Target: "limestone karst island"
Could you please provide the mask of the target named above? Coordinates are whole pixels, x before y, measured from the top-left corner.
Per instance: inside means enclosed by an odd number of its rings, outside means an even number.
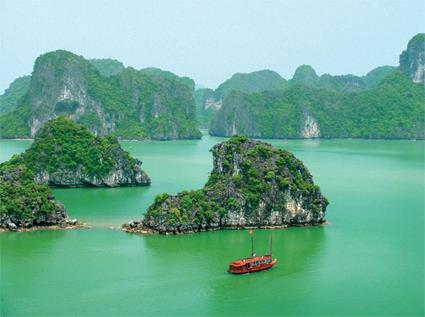
[[[406,316],[424,316],[425,96],[425,8],[422,1],[288,1],[134,1],[136,0],[2,1],[0,24],[1,35],[0,74],[0,316]]]
[[[165,193],[156,197],[154,202],[147,210],[146,216],[141,222],[133,221],[124,226],[124,230],[131,232],[145,232],[154,231],[162,233],[186,233],[227,228],[262,227],[280,227],[302,225],[316,225],[324,222],[326,207],[329,201],[321,194],[319,186],[313,183],[311,175],[304,165],[290,153],[273,147],[269,144],[252,140],[242,136],[234,136],[228,141],[215,145],[212,150],[213,156],[213,169],[206,184],[202,189],[182,192],[175,196]]]

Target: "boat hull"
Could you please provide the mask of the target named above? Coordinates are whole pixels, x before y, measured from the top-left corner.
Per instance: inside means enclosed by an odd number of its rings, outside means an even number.
[[[277,263],[277,260],[275,259],[269,263],[264,264],[251,267],[248,268],[244,267],[241,269],[235,269],[231,267],[228,270],[229,273],[239,275],[244,274],[257,272],[270,269],[273,265]]]

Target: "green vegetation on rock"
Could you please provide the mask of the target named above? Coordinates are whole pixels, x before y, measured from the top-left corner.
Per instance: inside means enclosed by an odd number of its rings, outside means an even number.
[[[183,139],[200,138],[201,136],[196,119],[196,114],[194,103],[193,90],[189,89],[195,85],[186,78],[181,78],[169,72],[165,72],[157,69],[146,69],[139,71],[131,68],[127,68],[117,76],[114,79],[126,94],[132,96],[132,104],[134,105],[132,119],[129,123],[117,125],[117,135],[126,135],[132,138],[138,138],[137,134],[148,137],[161,140],[172,139]],[[140,120],[143,124],[139,124]]]
[[[35,175],[33,170],[28,167],[23,161],[22,157],[15,156],[10,160],[0,165],[0,227],[11,230],[15,230],[21,227],[29,228],[35,225],[45,226],[52,225],[65,224],[67,220],[67,216],[63,206],[55,201],[47,185],[35,182]]]
[[[400,69],[390,66],[377,67],[361,78],[353,75],[333,76],[326,74],[318,76],[311,66],[305,65],[298,67],[292,79],[288,81],[287,87],[283,92],[270,90],[256,93],[232,92],[223,99],[222,106],[210,123],[210,135],[229,136],[239,132],[252,137],[273,138],[360,138],[383,139],[424,139],[424,101],[423,73],[425,61],[424,50],[425,34],[418,34],[408,43],[408,49],[400,55]]]
[[[196,90],[195,94],[197,111],[197,117],[200,124],[203,128],[208,128],[211,121],[222,105],[222,100],[231,93],[237,91],[239,92],[250,93],[266,91],[282,91],[287,85],[287,81],[274,71],[268,70],[261,70],[249,73],[239,73],[235,74],[229,79],[224,82],[215,90],[204,88]]]
[[[33,137],[43,124],[57,116],[64,115],[76,122],[84,125],[91,131],[99,135],[114,134],[120,138],[135,139],[189,139],[202,137],[196,119],[193,80],[179,77],[169,72],[151,68],[138,71],[131,68],[122,68],[122,64],[113,60],[87,60],[70,52],[60,50],[42,55],[36,60],[29,89],[19,102],[15,110],[0,118],[0,136],[4,138],[23,137]]]
[[[257,92],[273,90],[282,90],[288,82],[277,73],[273,71],[269,70],[262,70],[249,73],[238,73],[234,74],[231,78],[222,83],[215,91],[218,95],[223,97],[232,91],[251,92]]]
[[[122,150],[116,137],[112,136],[97,137],[91,133],[83,126],[77,124],[62,116],[46,123],[38,132],[30,148],[20,155],[16,155],[7,162],[0,164],[0,227],[11,230],[17,230],[23,227],[58,225],[64,226],[77,224],[75,220],[69,220],[62,205],[54,200],[48,185],[65,187],[86,186],[125,186],[150,185],[150,179],[140,168],[141,162]]]
[[[115,75],[122,71],[125,68],[122,62],[112,59],[107,58],[105,59],[90,59],[89,62],[96,67],[96,68],[100,73],[103,76],[109,77],[110,76]]]
[[[0,114],[4,114],[13,111],[16,107],[21,98],[26,94],[29,88],[31,77],[29,76],[23,76],[14,80],[10,85],[5,91],[4,94],[0,95]]]
[[[367,87],[372,88],[376,87],[386,76],[396,71],[398,67],[390,66],[381,66],[372,70],[362,77],[364,83]]]
[[[288,81],[288,86],[290,87],[298,85],[302,85],[311,88],[337,92],[346,92],[346,93],[363,91],[375,87],[388,75],[396,70],[396,67],[390,66],[384,66],[378,67],[372,70],[364,76],[361,77],[353,75],[338,75],[334,76],[329,74],[325,74],[318,76],[313,68],[308,65],[301,65],[296,70],[292,79]]]
[[[76,124],[64,117],[59,117],[48,122],[38,131],[31,147],[22,154],[23,161],[36,173],[36,179],[41,183],[45,183],[56,186],[109,186],[146,185],[150,183],[149,177],[140,169],[140,161],[131,157],[128,152],[123,151],[116,137],[112,136],[97,137],[88,131],[84,126]]]
[[[28,108],[19,106],[14,110],[10,112],[0,116],[0,138],[28,138],[30,135],[30,129],[28,125],[28,121],[30,117]]]
[[[284,91],[287,91],[296,86],[302,86],[334,92],[347,93],[364,91],[375,87],[389,74],[395,71],[397,67],[387,66],[379,67],[373,70],[363,77],[352,75],[343,75],[333,76],[329,74],[325,74],[318,76],[313,68],[308,65],[301,65],[296,70],[292,79],[287,81],[274,72],[267,70],[245,74],[236,74],[219,86],[216,90],[206,89],[198,89],[195,93],[198,119],[202,127],[208,127],[218,111],[223,105],[223,103],[229,95],[241,93],[254,95],[261,93],[266,96],[271,92],[278,94]],[[286,109],[285,107],[278,112],[287,111],[292,112],[293,109]],[[287,135],[289,137],[296,137],[296,132]],[[218,119],[213,121],[215,126],[220,117],[220,115]],[[232,96],[229,100],[235,100]],[[262,104],[266,101],[259,101]],[[213,131],[217,128],[213,126]],[[264,129],[274,129],[270,127]],[[299,124],[299,120],[295,124]]]
[[[313,67],[309,65],[302,65],[298,67],[297,68],[291,80],[291,85],[295,85],[300,84],[308,86],[315,86],[319,84],[320,79]]]
[[[313,88],[302,85],[296,85],[281,93],[277,92],[265,92],[253,94],[235,93],[224,99],[223,106],[211,123],[210,130],[211,135],[229,136],[235,133],[242,133],[253,137],[274,138],[296,138],[313,137],[336,138],[376,138],[399,139],[424,139],[424,101],[423,88],[419,85],[414,83],[402,73],[397,71],[391,73],[374,88],[358,92],[346,93]]]
[[[244,136],[234,136],[228,141],[215,145],[212,150],[214,162],[214,167],[206,184],[202,189],[182,192],[174,196],[166,194],[158,195],[153,203],[148,209],[142,222],[133,222],[123,227],[129,231],[142,231],[151,230],[162,233],[177,233],[192,232],[223,228],[231,228],[300,225],[315,225],[323,222],[328,201],[322,195],[318,186],[314,184],[311,175],[301,161],[297,159],[289,152],[275,148],[266,143],[251,140]]]
[[[210,122],[215,115],[217,111],[221,106],[221,102],[220,98],[216,96],[215,92],[211,89],[207,88],[200,88],[195,91],[196,111],[197,118],[199,123],[202,128],[208,128]]]

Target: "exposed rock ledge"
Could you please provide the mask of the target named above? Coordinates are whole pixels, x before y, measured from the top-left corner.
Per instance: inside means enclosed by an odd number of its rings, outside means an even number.
[[[207,183],[203,189],[180,193],[174,196],[166,194],[157,196],[154,203],[149,207],[145,216],[142,221],[134,221],[122,226],[123,230],[130,232],[171,234],[188,233],[222,229],[263,228],[281,228],[289,226],[319,225],[325,222],[325,213],[328,201],[321,193],[319,187],[313,183],[312,177],[305,166],[289,152],[274,148],[269,144],[257,141],[250,140],[245,137],[235,136],[229,140],[213,147],[214,167]]]
[[[303,125],[301,131],[301,136],[304,138],[319,138],[320,136],[320,130],[319,125],[316,119],[311,115],[307,112],[303,112],[304,121],[303,119]]]
[[[72,222],[77,219],[71,219],[71,222],[66,222],[61,224],[55,225],[40,225],[29,227],[17,227],[17,226],[13,224],[11,226],[10,222],[6,227],[0,227],[0,233],[9,231],[10,232],[26,232],[46,230],[63,230],[74,229],[89,228],[91,227],[86,224],[77,222],[73,225]]]
[[[232,226],[209,228],[211,227],[197,227],[192,230],[182,231],[175,231],[171,232],[163,231],[163,232],[149,228],[144,226],[142,221],[138,221],[132,220],[127,223],[122,225],[121,229],[126,232],[131,233],[135,233],[145,235],[159,234],[170,235],[188,234],[193,233],[213,231],[224,230],[238,230],[261,229],[284,229],[290,227],[296,227],[317,226],[329,224],[326,220],[322,222],[314,224],[310,224],[306,223],[302,224],[294,224],[296,223],[290,225],[286,224],[282,225],[260,226]]]

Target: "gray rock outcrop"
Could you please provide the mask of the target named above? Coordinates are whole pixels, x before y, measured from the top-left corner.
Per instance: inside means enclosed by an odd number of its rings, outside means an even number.
[[[124,230],[131,232],[185,233],[226,228],[267,227],[278,227],[312,225],[322,224],[325,220],[325,213],[328,201],[321,193],[319,187],[313,183],[312,177],[301,161],[297,159],[289,152],[274,148],[266,143],[250,140],[244,137],[236,136],[227,141],[212,147],[214,167],[207,183],[202,189],[173,195],[164,194],[156,197],[155,202],[149,207],[145,216],[141,222],[131,222],[123,226]]]
[[[418,83],[425,83],[425,33],[420,33],[413,37],[409,42],[406,50],[402,52],[399,59],[400,65],[400,69],[411,78],[413,82]]]

